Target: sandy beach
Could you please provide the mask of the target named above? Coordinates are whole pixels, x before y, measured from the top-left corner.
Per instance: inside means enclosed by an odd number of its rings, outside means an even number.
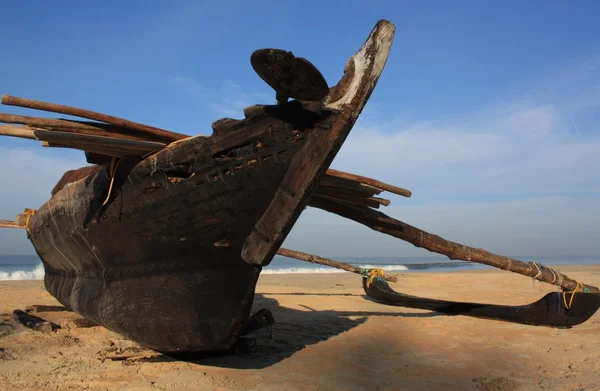
[[[37,315],[60,324],[62,328],[52,333],[35,332],[12,321],[12,311],[34,305],[58,306],[57,302],[45,291],[41,281],[0,281],[0,390],[347,390],[600,390],[600,317],[599,313],[582,325],[566,330],[527,326],[460,316],[453,317],[419,310],[385,306],[366,299],[358,275],[345,274],[327,274],[262,275],[260,279],[253,311],[269,308],[276,318],[271,339],[266,329],[255,332],[256,344],[251,350],[225,356],[197,357],[190,361],[180,361],[146,350],[101,327],[88,324],[75,314],[55,308]],[[505,304],[526,304],[557,288],[515,274],[492,270],[444,273],[404,273],[393,287],[404,293],[437,298]],[[600,266],[562,266],[559,270],[581,281],[594,285],[600,285]]]

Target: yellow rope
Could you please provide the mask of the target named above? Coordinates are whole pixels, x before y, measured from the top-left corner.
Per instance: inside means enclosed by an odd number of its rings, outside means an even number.
[[[33,215],[35,212],[35,210],[31,209],[32,210],[28,210],[23,213],[28,215],[26,221],[25,228],[28,233],[29,231],[28,225],[30,220],[30,219]]]
[[[576,285],[575,289],[571,292],[563,292],[563,296],[565,307],[566,309],[570,309],[572,306],[573,301],[574,297],[577,292],[584,291],[583,286],[583,284],[577,281],[576,280]],[[567,305],[567,301],[566,297],[567,293],[571,293],[571,297],[568,304]]]
[[[110,198],[114,182],[115,176],[118,166],[121,161],[121,160],[115,161],[118,159],[115,157],[113,157],[110,164],[109,175],[111,178],[109,189],[107,196],[105,200],[101,206],[105,206],[108,202]]]
[[[385,276],[385,272],[383,269],[379,268],[373,268],[375,269],[371,269],[368,274],[368,279],[366,283],[367,289],[376,277],[383,277]]]

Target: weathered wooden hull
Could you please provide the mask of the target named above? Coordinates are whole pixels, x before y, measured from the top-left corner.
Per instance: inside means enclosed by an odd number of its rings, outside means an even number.
[[[262,267],[250,265],[241,259],[241,246],[268,205],[295,152],[304,143],[300,132],[295,137],[288,123],[268,116],[249,121],[240,130],[231,129],[220,143],[226,149],[214,151],[214,138],[200,137],[184,141],[141,162],[125,162],[119,167],[109,203],[103,207],[110,185],[106,170],[70,185],[52,198],[37,211],[28,224],[30,238],[46,269],[45,285],[48,291],[67,307],[93,321],[156,350],[169,351],[211,350],[228,348],[236,339],[249,316],[255,285]],[[241,146],[235,142],[241,132],[246,133]],[[230,149],[228,139],[238,148]],[[257,149],[256,144],[270,146]]]
[[[325,172],[350,131],[375,86],[387,58],[394,30],[390,22],[382,21],[375,28],[359,52],[349,60],[344,76],[322,103],[290,101],[273,106],[257,106],[246,109],[244,120],[223,119],[213,124],[213,135],[181,140],[142,160],[122,160],[117,167],[112,185],[107,169],[76,182],[60,191],[36,211],[27,224],[28,235],[44,264],[46,289],[65,306],[87,318],[149,348],[166,352],[225,350],[237,340],[249,318],[256,283],[263,266],[269,263],[309,200],[312,189]]]

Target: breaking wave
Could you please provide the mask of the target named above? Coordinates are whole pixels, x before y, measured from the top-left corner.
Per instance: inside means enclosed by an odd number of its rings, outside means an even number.
[[[40,264],[33,270],[29,271],[25,271],[21,270],[12,272],[4,272],[0,271],[0,280],[43,280],[45,273],[44,268],[42,264]]]
[[[263,269],[262,274],[307,274],[330,273],[347,273],[346,271],[332,268],[330,267],[298,267],[294,268],[268,269]],[[390,265],[386,266],[368,265],[361,265],[361,267],[366,268],[372,268],[379,267],[386,271],[390,272],[401,271],[405,271],[409,270],[406,266],[402,265]]]

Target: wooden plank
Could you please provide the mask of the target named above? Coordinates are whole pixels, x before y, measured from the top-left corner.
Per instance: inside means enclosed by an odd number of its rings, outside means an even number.
[[[189,136],[154,127],[138,123],[121,118],[109,115],[64,105],[45,102],[6,95],[2,95],[1,104],[23,107],[51,112],[60,113],[107,123],[123,128],[135,130],[149,135],[156,136],[165,141],[175,141]]]
[[[295,156],[270,205],[256,224],[252,233],[246,238],[242,252],[243,259],[250,264],[261,265],[268,265],[301,213],[317,183],[317,179],[325,173],[350,131],[372,92],[383,69],[389,53],[394,34],[394,25],[383,20],[378,22],[363,46],[347,63],[345,74],[326,100],[326,109],[336,113],[308,133],[305,143]]]
[[[123,153],[129,151],[138,155],[148,152],[155,151],[164,148],[167,144],[155,142],[132,140],[127,140],[111,137],[104,137],[92,135],[77,134],[73,133],[39,130],[35,130],[34,133],[37,138],[43,141],[47,141],[51,146],[54,144],[64,147],[68,147],[83,150],[98,149],[92,152],[98,152],[97,150],[115,151]]]
[[[2,125],[0,128],[0,135],[16,137],[28,139],[37,140],[33,132],[33,129],[27,127],[11,125]]]

